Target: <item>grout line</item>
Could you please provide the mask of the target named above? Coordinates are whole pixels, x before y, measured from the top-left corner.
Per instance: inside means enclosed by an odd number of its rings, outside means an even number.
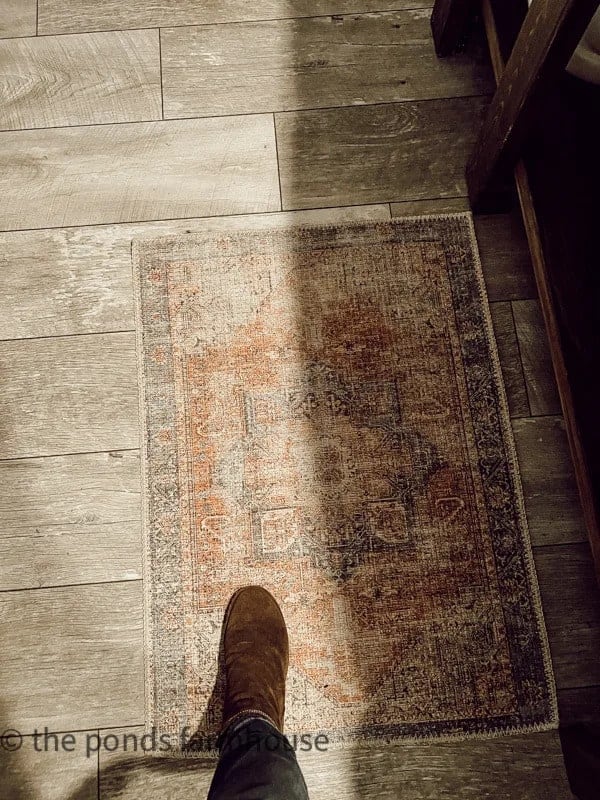
[[[48,727],[48,735],[62,735],[72,733],[92,733],[111,730],[118,730],[122,728],[132,728],[139,727],[142,723],[133,723],[126,725],[111,725],[98,727],[94,728],[93,725],[82,728],[73,728],[55,729],[47,725],[43,727]],[[21,735],[25,738],[32,738],[34,733],[25,732]]]
[[[325,19],[355,17],[366,17],[382,15],[407,14],[420,11],[431,11],[433,8],[433,2],[429,4],[416,7],[393,9],[387,9],[364,11],[359,10],[353,11],[348,11],[341,14],[308,14],[293,16],[271,17],[252,19],[238,19],[225,21],[201,22],[188,23],[176,25],[166,25],[161,27],[172,29],[191,28],[201,28],[243,25],[257,25],[268,22],[292,22],[297,20],[312,19]]]
[[[97,800],[101,800],[101,788],[100,783],[101,779],[100,768],[100,747],[98,747],[96,757],[97,755]],[[101,730],[99,727],[96,731],[98,737],[98,741],[100,741]]]
[[[390,106],[410,104],[417,104],[459,100],[483,98],[491,98],[493,94],[485,92],[481,93],[463,94],[449,97],[447,96],[442,97],[412,98],[386,101],[382,100],[370,103],[350,104],[345,104],[326,106],[304,107],[299,108],[275,110],[271,113],[281,115],[291,114],[312,113],[349,109],[350,110],[355,110],[380,106]],[[226,116],[245,116],[245,114],[239,114],[237,115],[223,115]],[[254,112],[255,115],[262,112]]]
[[[589,543],[587,539],[580,540],[569,542],[557,542],[537,545],[532,543],[532,547],[534,552],[539,551],[544,551],[548,549],[561,548],[571,548],[578,547],[582,545],[588,545]]]
[[[439,196],[428,198],[421,198],[415,199],[409,198],[397,201],[398,200],[389,201],[390,211],[392,214],[392,205],[401,205],[405,203],[428,202],[438,201],[443,202],[456,199],[463,199],[467,197],[466,191],[464,194],[450,195],[441,197]],[[441,214],[448,213],[452,214],[455,213],[465,213],[463,212],[440,212]],[[468,212],[468,208],[464,210]]]
[[[184,23],[177,25],[167,25],[159,26],[168,29],[220,27],[230,25],[258,24],[266,22],[292,21],[306,19],[327,19],[335,16],[350,17],[365,17],[379,15],[405,13],[432,10],[433,2],[428,4],[409,8],[373,10],[365,12],[359,10],[346,12],[342,14],[307,14],[294,16],[270,17],[255,19],[241,19],[218,22],[212,22],[204,23],[200,21]],[[100,28],[96,29],[86,28],[75,31],[60,31],[40,34],[44,37],[78,35],[93,33],[107,33],[124,32],[155,29],[158,25],[138,26],[131,28],[122,28],[110,29]],[[10,39],[30,38],[25,36],[3,37]]]
[[[559,691],[566,692],[577,691],[581,689],[598,688],[600,689],[600,683],[592,683],[590,684],[586,684],[583,686],[578,686],[566,687],[559,690]]]
[[[532,420],[546,418],[559,418],[564,420],[564,415],[561,408],[554,412],[547,412],[538,414],[530,412],[530,415],[526,417],[520,417],[520,419],[530,419]]]
[[[394,200],[389,203],[390,207],[390,212],[392,219],[397,218],[392,207],[393,206],[401,206],[407,204],[416,205],[420,203],[429,203],[436,202],[443,203],[454,200],[468,200],[468,196],[466,193],[461,195],[452,195],[440,197],[411,199],[407,199],[398,201]],[[419,212],[426,216],[428,215],[470,213],[476,222],[477,216],[469,206],[463,209],[438,211],[432,210]],[[419,215],[418,209],[415,209],[412,215]]]
[[[158,218],[139,220],[109,221],[94,223],[80,223],[69,225],[45,226],[34,228],[6,229],[0,230],[0,235],[5,233],[20,234],[30,232],[47,232],[82,228],[111,227],[117,225],[143,225],[151,223],[180,222],[188,221],[193,222],[204,222],[216,219],[236,217],[240,218],[257,216],[276,215],[281,213],[296,212],[321,211],[336,209],[342,210],[346,209],[387,205],[389,202],[398,203],[452,199],[459,197],[466,197],[466,194],[451,197],[411,198],[388,201],[384,200],[359,203],[352,203],[344,205],[314,206],[287,208],[282,211],[275,209],[247,212],[236,212],[205,216]]]
[[[35,592],[47,590],[82,587],[99,586],[109,586],[119,584],[142,584],[143,578],[134,578],[136,579],[123,580],[101,581],[92,581],[77,583],[49,585],[26,587],[15,589],[0,589],[0,596],[11,593],[24,592]]]
[[[275,113],[273,113],[273,126],[275,146],[276,161],[277,165],[278,179],[279,190],[280,206],[280,210],[283,211],[283,201],[281,179],[281,175],[280,160],[278,144],[277,133],[277,126]]]
[[[126,725],[119,725],[103,726],[99,729],[100,733],[110,731],[115,731],[123,729],[136,728],[140,727],[144,725],[144,721],[143,720],[139,722]]]
[[[36,0],[36,22],[35,20],[36,30],[35,35],[38,36],[39,34],[39,0]]]
[[[38,460],[43,459],[65,457],[91,455],[103,455],[117,453],[139,453],[140,447],[130,448],[120,448],[66,452],[48,453],[37,455],[31,455],[8,457],[0,457],[0,464],[5,463],[21,461]]]
[[[531,413],[527,416],[512,417],[513,420],[518,421],[531,421],[539,419],[547,419],[564,420],[564,416],[561,411],[558,411],[553,413],[531,414]]]
[[[529,411],[529,417],[532,418],[539,415],[533,415],[529,385],[526,374],[523,359],[520,339],[513,306],[514,300],[509,300],[510,308],[517,347],[522,376],[525,388],[527,403]]]
[[[161,119],[164,120],[165,119],[164,112],[164,97],[163,78],[162,55],[161,30],[159,26],[158,31],[158,40],[159,62],[160,87],[161,95]]]
[[[94,331],[90,332],[84,331],[75,333],[34,336],[29,336],[10,338],[0,338],[0,344],[5,343],[27,341],[25,342],[53,339],[61,339],[86,336],[97,336],[127,333],[135,333],[135,328],[129,329]]]
[[[247,112],[213,113],[202,115],[180,116],[158,119],[127,120],[46,126],[23,128],[12,128],[0,129],[0,133],[17,133],[56,130],[71,130],[75,128],[82,128],[145,124],[167,122],[225,119],[239,117],[250,117],[274,115],[295,114],[362,109],[380,106],[390,106],[436,102],[443,102],[492,97],[488,92],[472,94],[438,97],[432,97],[417,99],[412,98],[351,105],[346,104],[326,106],[317,106]],[[161,78],[161,97],[162,95],[162,76]]]

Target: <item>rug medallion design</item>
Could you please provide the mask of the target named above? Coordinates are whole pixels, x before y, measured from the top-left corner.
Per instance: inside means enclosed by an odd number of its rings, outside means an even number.
[[[261,584],[282,604],[292,643],[285,729],[291,733],[325,733],[333,741],[472,735],[542,729],[556,726],[555,695],[507,411],[469,214],[337,226],[199,233],[134,243],[142,397],[146,549],[147,723],[174,735],[186,726],[214,735],[220,723],[217,659],[223,611],[231,594],[243,584]]]

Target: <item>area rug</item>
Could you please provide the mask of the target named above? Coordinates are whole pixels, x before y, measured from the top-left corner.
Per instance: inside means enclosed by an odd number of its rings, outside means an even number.
[[[134,243],[143,434],[147,724],[176,742],[193,729],[206,742],[219,730],[222,687],[218,658],[223,612],[231,595],[240,585],[259,584],[270,590],[282,606],[292,644],[285,727],[289,735],[326,736],[330,745],[381,740],[494,735],[556,727],[555,693],[506,403],[470,215],[456,214],[341,226],[197,233]]]

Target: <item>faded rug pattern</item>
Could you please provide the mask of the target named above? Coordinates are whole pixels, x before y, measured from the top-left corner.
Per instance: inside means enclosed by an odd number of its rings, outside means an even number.
[[[216,669],[221,625],[228,598],[243,584],[261,584],[271,591],[283,607],[292,645],[285,730],[291,734],[324,733],[333,741],[495,734],[557,726],[555,693],[507,411],[469,214],[339,226],[201,233],[134,243],[143,424],[146,560],[147,724],[176,738],[185,726],[207,737],[219,730],[221,689]]]

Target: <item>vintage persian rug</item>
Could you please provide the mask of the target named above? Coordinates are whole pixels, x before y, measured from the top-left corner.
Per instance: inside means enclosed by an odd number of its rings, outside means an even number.
[[[286,721],[288,734],[325,734],[331,742],[496,734],[556,727],[555,692],[505,398],[470,215],[456,214],[341,226],[197,233],[134,243],[143,424],[147,674],[147,723],[175,739],[187,728],[209,738],[219,728],[221,685],[217,667],[222,618],[229,597],[241,585],[260,584],[271,590],[283,608],[292,642]]]

